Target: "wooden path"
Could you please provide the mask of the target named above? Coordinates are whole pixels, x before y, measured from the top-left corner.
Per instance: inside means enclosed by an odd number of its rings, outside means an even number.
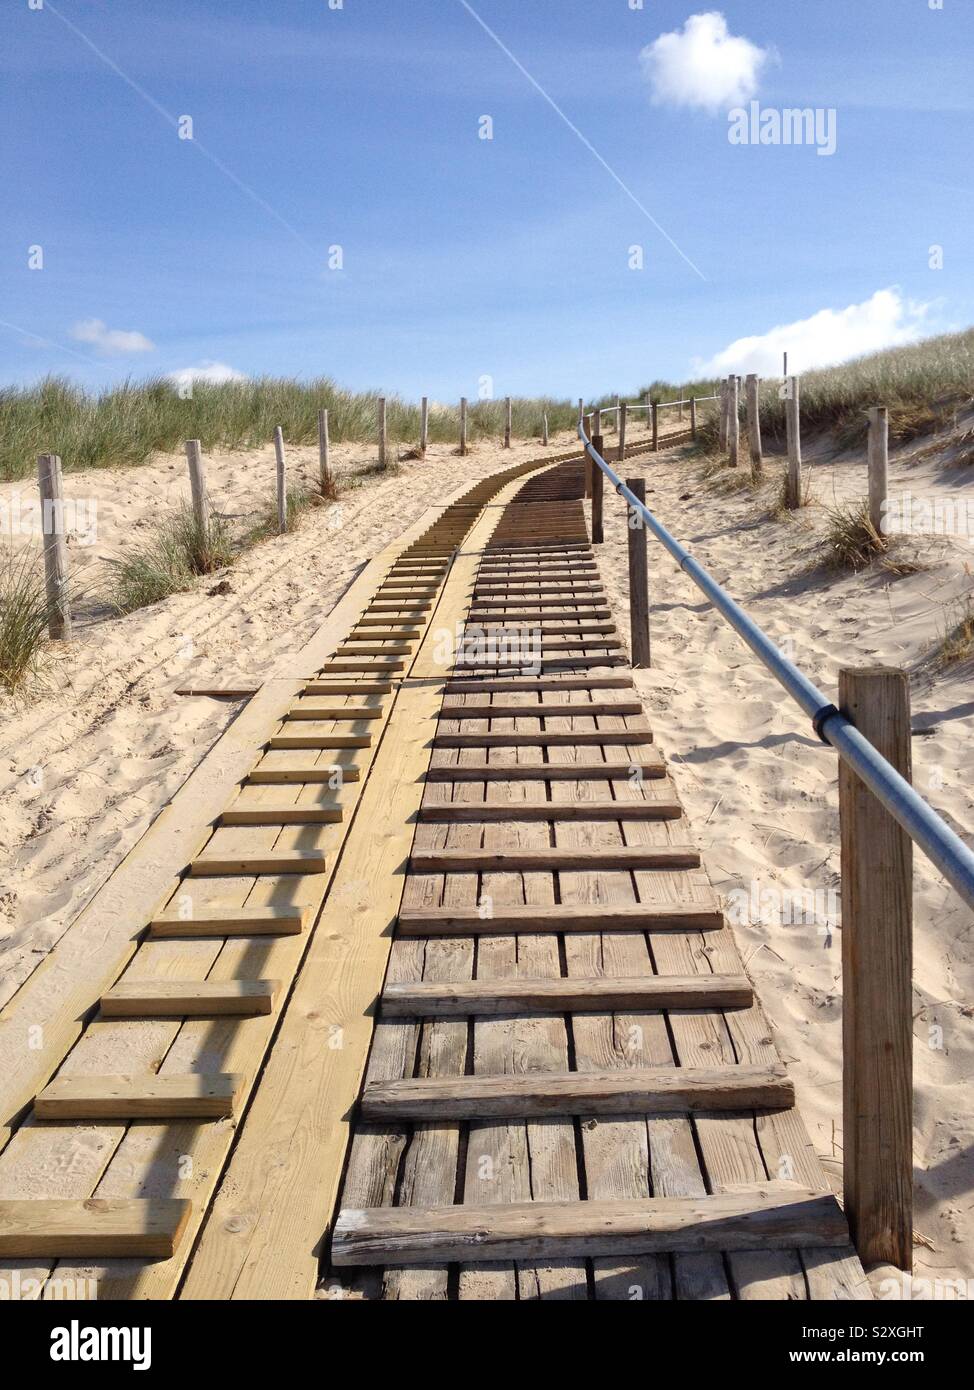
[[[299,693],[127,962],[0,1154],[0,1258],[23,1277],[96,1278],[100,1298],[290,1298],[571,1299],[867,1298],[868,1291],[841,1213],[794,1108],[793,1095],[635,690],[588,539],[578,459],[517,479],[508,474],[472,488],[387,567],[358,621]]]

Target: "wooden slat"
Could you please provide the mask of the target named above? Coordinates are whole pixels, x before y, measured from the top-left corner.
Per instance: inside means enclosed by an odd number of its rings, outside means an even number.
[[[250,908],[200,906],[191,918],[182,918],[175,914],[163,914],[152,919],[149,925],[149,936],[156,939],[187,938],[213,936],[299,935],[305,928],[310,911],[307,907],[285,907],[277,906]]]
[[[601,821],[645,820],[658,821],[680,819],[684,810],[677,800],[653,800],[556,801],[501,803],[471,803],[467,802],[431,803],[424,805],[419,812],[419,820],[426,823],[548,821],[564,820]]]
[[[414,850],[409,863],[416,873],[555,872],[583,872],[593,870],[627,870],[673,868],[695,868],[700,866],[700,852],[691,846],[663,845],[659,846],[624,846],[602,850],[579,851],[555,847],[547,849],[466,849]]]
[[[221,815],[220,824],[227,826],[303,825],[341,823],[344,814],[342,806],[310,803],[286,806],[264,805],[233,806]]]
[[[490,720],[494,719],[586,718],[605,716],[642,716],[644,712],[641,701],[620,701],[613,702],[596,702],[569,704],[551,702],[528,705],[481,705],[471,704],[454,706],[446,704],[442,707],[441,716],[444,720],[467,721],[477,719]]]
[[[195,981],[189,982],[140,980],[130,982],[123,980],[102,995],[99,1005],[104,1018],[170,1018],[249,1017],[271,1014],[280,982],[268,980]]]
[[[428,1078],[371,1083],[364,1088],[361,1113],[367,1121],[409,1120],[419,1122],[547,1115],[623,1115],[788,1109],[794,1105],[794,1086],[782,1067],[743,1067],[712,1068],[653,1068],[581,1073],[576,1072],[451,1078]]]
[[[391,681],[316,680],[309,681],[304,690],[303,695],[383,695],[391,693],[393,686]]]
[[[312,784],[358,782],[361,777],[361,768],[355,764],[326,764],[320,765],[312,765],[294,768],[280,768],[260,766],[250,773],[247,783],[259,785],[286,784]]]
[[[545,1261],[576,1257],[629,1258],[640,1255],[791,1248],[797,1244],[814,1249],[832,1246],[844,1238],[845,1220],[834,1196],[811,1189],[770,1185],[767,1189],[743,1193],[716,1194],[697,1198],[659,1198],[625,1202],[525,1203],[489,1207],[449,1206],[432,1209],[405,1207],[342,1210],[335,1224],[331,1257],[336,1267],[523,1260]]]
[[[655,740],[652,730],[644,729],[604,731],[600,730],[556,731],[496,733],[481,733],[437,734],[433,741],[435,748],[498,748],[558,746],[566,747],[633,746],[649,744]],[[531,718],[529,711],[525,717]]]
[[[271,737],[268,742],[268,747],[275,750],[298,749],[333,750],[367,748],[371,746],[372,734],[325,734],[281,733]]]
[[[519,978],[497,982],[479,980],[455,983],[387,983],[380,1002],[383,1017],[458,1017],[526,1013],[680,1009],[747,1008],[753,1003],[753,989],[745,976],[651,976],[629,979],[600,978],[595,980]]]
[[[129,1120],[194,1118],[216,1120],[232,1116],[244,1081],[240,1075],[191,1073],[184,1075],[113,1076],[109,1077],[65,1075],[54,1079],[34,1101],[34,1114],[38,1120],[89,1120],[120,1119]]]
[[[171,1259],[179,1245],[189,1219],[191,1203],[178,1199],[135,1199],[127,1200],[92,1198],[85,1200],[0,1200],[0,1259],[110,1258],[129,1257]]]
[[[591,908],[568,905],[515,907],[492,905],[490,909],[457,907],[404,909],[399,918],[399,934],[408,937],[557,933],[701,931],[721,931],[724,925],[721,913],[682,904],[624,906],[600,904]]]
[[[386,710],[380,705],[350,706],[340,706],[316,703],[310,700],[301,700],[288,711],[287,719],[332,720],[338,721],[361,720],[371,721],[383,718]]]
[[[512,781],[530,780],[545,781],[629,780],[634,777],[661,778],[666,775],[665,763],[657,753],[653,759],[644,753],[640,759],[626,762],[577,762],[561,764],[544,763],[504,766],[500,764],[476,763],[429,767],[426,776],[427,782]]]
[[[222,876],[251,876],[285,874],[305,874],[322,873],[326,871],[326,859],[324,854],[316,850],[285,850],[230,857],[213,854],[202,855],[190,865],[190,874],[195,877]]]
[[[449,678],[444,688],[447,695],[461,694],[514,693],[529,691],[568,691],[614,689],[632,689],[633,683],[630,675],[606,673],[602,675],[584,676],[562,676],[511,678],[477,678],[465,679]]]

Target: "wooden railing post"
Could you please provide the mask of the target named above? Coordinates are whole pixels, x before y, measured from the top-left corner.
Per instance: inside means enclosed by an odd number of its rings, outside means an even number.
[[[64,520],[62,463],[60,456],[52,453],[38,456],[38,478],[41,506],[41,523],[47,599],[49,636],[53,640],[68,641],[73,636],[68,589],[68,570]]]
[[[505,397],[505,414],[504,449],[510,449],[512,444],[512,397]]]
[[[201,440],[187,440],[184,445],[190,477],[192,504],[195,522],[201,534],[205,534],[209,525],[210,511],[208,495],[206,490],[204,468],[202,457]]]
[[[694,441],[697,436],[697,401],[696,397],[691,397],[690,406],[691,437]]]
[[[584,455],[584,497],[591,497],[591,476],[593,465],[587,450]],[[590,414],[585,416],[583,422],[586,435],[591,442],[592,437],[592,432],[593,416]]]
[[[839,798],[841,829],[843,1019],[843,1143],[844,1203],[853,1239],[864,1265],[887,1263],[908,1271],[912,1266],[912,839],[843,761],[839,763]],[[911,727],[909,681],[906,672],[884,668],[841,670],[839,705],[856,727],[907,781],[911,774]]]
[[[275,444],[276,468],[278,525],[279,534],[285,534],[288,528],[286,459],[282,427],[275,427]]]
[[[385,469],[387,462],[387,411],[385,398],[379,398],[377,404],[379,451],[379,466]]]
[[[591,489],[592,517],[592,544],[600,544],[604,542],[603,512],[604,476],[601,468],[593,462],[592,466]],[[604,458],[602,436],[598,434],[593,437],[592,443],[596,451]]]
[[[651,412],[652,416],[652,448],[654,452],[659,451],[659,407],[658,403],[653,403]]]
[[[869,411],[868,468],[869,519],[877,533],[882,534],[886,503],[888,495],[889,436],[888,411],[886,407],[873,407]]]
[[[730,466],[735,468],[739,466],[740,446],[739,389],[739,377],[733,376],[728,379],[728,442],[727,447]]]
[[[318,413],[319,469],[320,489],[323,496],[327,496],[331,491],[329,414],[327,409],[322,409]]]
[[[630,597],[631,662],[634,669],[645,669],[651,667],[651,648],[649,620],[648,567],[646,526],[641,514],[632,504],[627,504],[629,585]],[[645,481],[641,478],[628,478],[625,484],[641,502],[645,503]]]
[[[801,468],[802,464],[800,418],[800,377],[792,376],[786,380],[786,394],[785,405],[788,459],[788,469],[786,495],[786,505],[788,509],[795,510],[801,507]]]
[[[421,455],[425,457],[428,448],[429,430],[429,397],[423,396],[421,402],[420,427],[420,442],[419,446]]]
[[[601,454],[601,449],[595,442],[597,438],[601,440],[601,412],[600,408],[594,408],[591,417],[591,424],[592,428],[589,438]],[[593,498],[593,481],[595,472],[599,471],[588,455],[586,454],[585,493],[586,498]]]
[[[549,426],[549,418],[546,410],[543,414],[543,418],[542,441],[543,447],[548,447],[550,441]]]
[[[749,374],[746,379],[746,391],[747,425],[752,475],[756,477],[763,472],[763,456],[760,417],[760,378],[755,374]]]
[[[467,398],[461,398],[460,405],[460,432],[459,451],[461,456],[466,456],[468,452],[467,441]]]
[[[628,403],[622,403],[620,407],[619,418],[619,437],[618,458],[619,462],[624,461],[625,457],[628,411]]]
[[[719,448],[722,453],[726,453],[728,440],[728,428],[729,412],[728,407],[730,378],[728,377],[721,382],[719,390]]]

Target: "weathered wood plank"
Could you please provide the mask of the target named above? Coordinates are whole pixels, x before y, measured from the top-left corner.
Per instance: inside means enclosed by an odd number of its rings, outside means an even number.
[[[745,976],[713,976],[709,980],[700,976],[649,976],[626,979],[604,977],[592,980],[519,978],[498,983],[480,980],[447,984],[418,984],[388,983],[382,994],[381,1011],[386,1017],[453,1017],[545,1012],[733,1008],[747,1008],[753,1003],[753,989]]]
[[[441,908],[403,909],[399,919],[399,934],[411,937],[476,934],[491,935],[528,933],[591,933],[597,931],[626,932],[696,931],[719,932],[724,926],[722,912],[683,904],[618,906],[610,905],[498,906],[492,903],[490,908]]]

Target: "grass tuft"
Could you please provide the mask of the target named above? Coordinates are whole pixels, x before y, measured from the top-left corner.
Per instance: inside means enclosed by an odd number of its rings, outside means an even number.
[[[35,552],[26,549],[17,554],[7,553],[0,562],[0,686],[10,694],[16,693],[30,677],[37,673],[54,606],[48,600],[44,576]]]
[[[945,632],[941,646],[940,656],[943,665],[953,665],[974,655],[974,602],[968,599],[959,619],[954,625]]]
[[[851,570],[856,572],[867,567],[877,556],[887,554],[889,547],[889,541],[875,529],[870,519],[867,503],[863,501],[853,508],[836,508],[827,510],[828,528],[824,539],[827,550],[827,563],[830,568]]]
[[[221,518],[212,515],[207,526],[200,526],[191,507],[187,506],[159,525],[152,536],[126,556],[109,562],[111,569],[110,588],[112,601],[119,612],[126,613],[148,606],[174,594],[188,590],[197,576],[210,574],[232,563],[234,556],[229,531]]]

